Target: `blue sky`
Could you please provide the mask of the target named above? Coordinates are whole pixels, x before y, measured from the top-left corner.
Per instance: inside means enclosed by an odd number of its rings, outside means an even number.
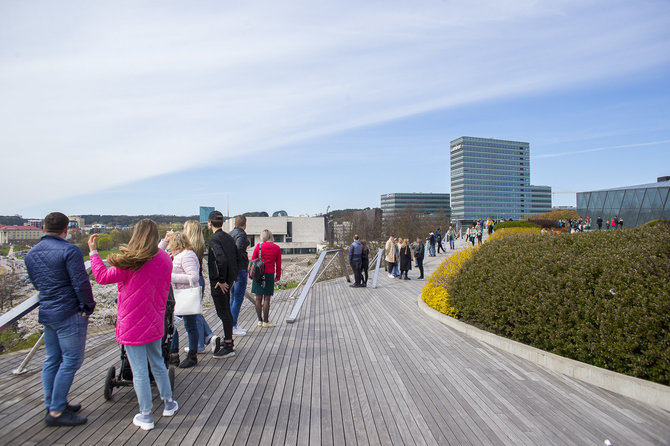
[[[658,176],[670,175],[670,4],[666,1],[444,1],[388,2],[160,2],[32,2],[6,1],[0,3],[0,139],[3,169],[0,214],[39,217],[55,209],[70,214],[196,214],[201,204],[232,212],[285,210],[294,215],[335,209],[379,206],[379,194],[394,192],[450,192],[448,141],[464,135],[528,141],[531,148],[531,183],[552,186],[555,192],[599,189],[654,182]],[[554,205],[575,205],[574,193],[554,194]]]

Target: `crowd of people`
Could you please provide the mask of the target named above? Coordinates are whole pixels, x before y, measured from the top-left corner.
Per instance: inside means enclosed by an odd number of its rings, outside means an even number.
[[[214,333],[201,314],[180,314],[178,319],[183,321],[188,338],[187,357],[179,361],[179,338],[175,328],[169,359],[162,356],[162,342],[165,338],[165,317],[168,298],[172,291],[200,287],[200,300],[204,289],[203,261],[205,246],[202,228],[198,221],[187,221],[182,232],[168,232],[161,241],[156,222],[146,219],[136,224],[129,242],[107,258],[108,267],[97,252],[97,234],[91,235],[88,241],[92,273],[97,283],[118,285],[116,339],[125,349],[132,372],[133,385],[139,405],[139,413],[133,417],[133,424],[144,430],[153,429],[152,400],[149,372],[152,376],[164,405],[162,416],[173,416],[179,407],[173,397],[165,360],[184,369],[197,366],[197,353],[204,353],[206,345],[211,345],[213,358],[228,358],[235,355],[234,336],[245,336],[247,331],[238,326],[239,313],[247,286],[249,262],[247,251],[250,243],[246,234],[246,217],[237,215],[234,228],[229,234],[222,230],[224,219],[222,212],[214,211],[209,214],[208,226],[213,233],[209,241],[207,264],[212,299],[223,328],[223,339]],[[26,256],[25,262],[31,281],[40,293],[39,322],[43,324],[46,354],[42,372],[46,425],[51,426],[70,426],[86,424],[87,418],[78,414],[82,405],[69,402],[68,396],[75,374],[84,360],[88,319],[96,306],[81,250],[66,241],[69,219],[59,211],[45,216],[43,238]],[[270,321],[270,303],[275,281],[281,279],[281,250],[274,242],[270,230],[264,230],[251,258],[251,262],[258,258],[262,260],[263,280],[252,280],[252,293],[256,295],[255,306],[259,327],[270,328],[276,325]]]

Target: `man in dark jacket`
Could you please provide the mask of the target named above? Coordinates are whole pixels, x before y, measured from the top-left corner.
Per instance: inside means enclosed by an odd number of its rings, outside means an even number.
[[[415,259],[420,272],[420,275],[418,279],[424,279],[424,268],[423,263],[425,252],[425,246],[421,238],[422,237],[417,237],[414,252]]]
[[[45,216],[43,229],[45,233],[41,240],[26,256],[25,261],[30,279],[39,293],[39,321],[44,327],[45,359],[42,371],[42,381],[46,411],[45,423],[50,426],[71,426],[87,423],[87,418],[74,414],[82,407],[78,404],[68,404],[67,397],[75,375],[83,362],[88,322],[88,318],[95,308],[92,289],[80,249],[65,240],[68,231],[69,219],[63,213],[55,212]]]
[[[235,216],[235,228],[229,233],[236,245],[237,253],[238,274],[231,291],[231,311],[233,319],[233,336],[244,336],[247,332],[242,328],[238,326],[238,319],[241,306],[243,301],[247,286],[249,260],[248,259],[247,249],[250,244],[246,232],[246,217],[242,215]]]
[[[354,283],[351,287],[362,287],[362,277],[361,273],[362,257],[363,246],[359,239],[358,234],[354,235],[354,240],[349,249],[349,261],[354,274]]]
[[[233,319],[230,304],[230,290],[238,275],[237,252],[233,238],[222,230],[223,216],[221,212],[215,210],[209,214],[208,226],[214,232],[209,241],[208,260],[208,268],[212,299],[214,303],[218,316],[222,322],[224,333],[224,340],[223,347],[213,353],[214,358],[227,358],[235,355],[233,343]]]

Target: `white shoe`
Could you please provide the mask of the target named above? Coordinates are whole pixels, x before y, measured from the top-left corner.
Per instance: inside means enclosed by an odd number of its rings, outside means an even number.
[[[389,279],[390,278],[394,278],[395,277],[391,274],[388,274]]]
[[[139,427],[143,430],[150,430],[154,428],[153,417],[151,413],[147,414],[138,413],[134,416],[133,420],[133,424],[138,427]]]
[[[248,333],[247,332],[245,329],[237,327],[233,327],[233,335],[236,336],[244,336]]]

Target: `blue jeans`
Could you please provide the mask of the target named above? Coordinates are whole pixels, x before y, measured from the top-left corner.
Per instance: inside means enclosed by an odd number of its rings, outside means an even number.
[[[231,292],[231,311],[233,319],[233,327],[237,327],[237,322],[241,306],[243,302],[247,286],[248,274],[248,270],[240,270],[236,280],[232,287]]]
[[[453,237],[449,239],[450,249],[455,249],[455,244],[454,239]]]
[[[202,314],[201,314],[196,317],[198,340],[198,351],[204,350],[205,344],[208,344],[210,340],[213,335],[212,331]],[[199,284],[202,289],[201,299],[204,294],[204,285],[205,283],[202,274],[199,278]]]
[[[184,323],[184,327],[187,333],[189,342],[189,350],[196,351],[200,340],[198,328],[198,318],[202,318],[202,315],[186,315],[180,316]],[[177,329],[178,319],[175,319],[175,327],[172,342],[170,347],[172,351],[179,351],[179,337]]]
[[[60,322],[44,325],[44,338],[46,354],[41,376],[43,386],[45,407],[51,411],[59,412],[65,409],[67,402],[67,397],[76,372],[83,363],[88,323],[88,318],[77,313]]]
[[[140,408],[140,412],[147,412],[152,410],[152,394],[149,376],[148,364],[150,364],[153,376],[160,393],[161,399],[167,400],[172,398],[172,392],[168,374],[161,351],[161,338],[144,345],[126,345],[125,348],[133,374],[133,384],[138,400]]]
[[[434,256],[436,255],[435,248],[435,244],[429,244],[429,254],[430,256]]]

